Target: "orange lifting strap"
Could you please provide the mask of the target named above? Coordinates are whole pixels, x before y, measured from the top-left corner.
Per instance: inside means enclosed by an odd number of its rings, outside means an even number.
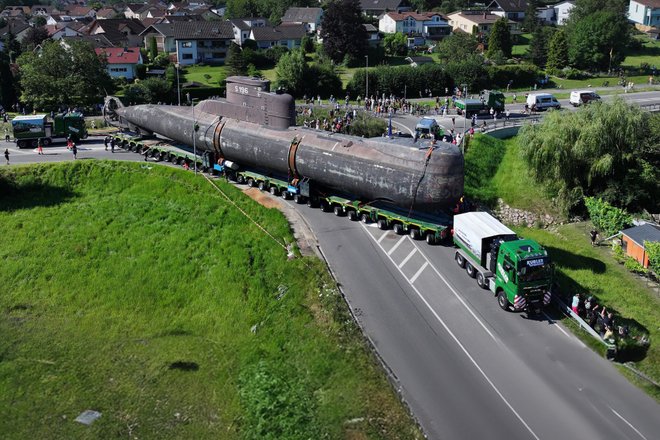
[[[296,163],[295,161],[297,150],[301,142],[302,138],[299,139],[295,136],[290,145],[288,153],[288,168],[289,176],[293,178],[293,180],[298,180],[298,175],[296,167]]]

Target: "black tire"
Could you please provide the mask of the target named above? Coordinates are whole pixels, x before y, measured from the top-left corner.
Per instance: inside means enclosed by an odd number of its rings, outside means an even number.
[[[173,163],[175,161],[176,157],[174,155],[170,154],[167,157],[167,161],[171,163]]]
[[[422,239],[422,234],[420,230],[416,228],[411,228],[410,231],[410,235],[413,240],[418,240]]]
[[[356,211],[352,210],[349,210],[347,214],[349,220],[353,221],[357,221],[358,219],[358,215]]]
[[[486,287],[486,281],[484,276],[483,273],[479,272],[477,272],[476,277],[477,284],[482,288],[485,289]]]
[[[435,235],[431,232],[427,232],[425,239],[426,239],[427,244],[432,245],[436,244],[436,240]]]
[[[403,225],[399,223],[395,223],[392,228],[393,228],[394,233],[398,235],[403,235],[405,232]]]
[[[306,203],[309,208],[314,208],[316,205],[316,203],[314,199],[310,198],[308,198]]]
[[[274,196],[277,196],[278,194],[278,188],[274,186],[271,186],[269,189],[270,194]]]
[[[44,141],[44,146],[49,146],[52,142],[51,138],[45,138]]]
[[[280,194],[281,198],[285,200],[291,199],[290,198],[290,193],[287,191],[282,191]]]
[[[34,149],[35,148],[38,146],[38,140],[33,140],[31,141],[31,145]]]
[[[333,207],[333,211],[336,217],[337,216],[343,216],[344,214],[344,212],[341,206],[337,205]]]
[[[362,213],[360,217],[361,221],[366,224],[370,223],[370,218],[368,214],[366,213]]]
[[[20,149],[24,148],[26,144],[25,145],[25,141],[20,140],[18,141],[17,142],[17,147]]]
[[[257,185],[257,186],[260,191],[264,191],[266,187],[266,186],[265,182],[261,181],[259,181]]]
[[[473,265],[469,262],[466,262],[465,268],[468,275],[469,276],[472,278],[474,278],[477,272]]]
[[[457,262],[458,266],[462,268],[465,267],[465,260],[463,256],[458,252],[456,252],[455,257],[455,261]]]
[[[245,183],[245,179],[244,176],[239,174],[236,178],[236,182],[239,184],[243,184]]]
[[[508,311],[509,309],[509,304],[510,304],[503,290],[499,290],[497,297],[498,304],[503,310]]]
[[[330,212],[331,208],[331,206],[325,201],[321,201],[320,203],[320,207],[323,212]]]
[[[304,203],[305,199],[304,196],[303,196],[299,194],[295,194],[293,198],[293,199],[296,204],[300,204]]]
[[[383,219],[379,219],[377,222],[378,228],[382,230],[387,230],[389,225],[388,224],[387,220]]]
[[[248,178],[247,181],[247,186],[251,188],[255,186],[255,182],[254,179],[250,178]]]

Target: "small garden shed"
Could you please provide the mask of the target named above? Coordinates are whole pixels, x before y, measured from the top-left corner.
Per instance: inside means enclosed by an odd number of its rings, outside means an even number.
[[[629,228],[622,231],[622,247],[626,255],[630,256],[639,262],[644,268],[648,268],[649,264],[649,258],[644,246],[644,242],[660,242],[660,226],[647,223],[642,225]]]

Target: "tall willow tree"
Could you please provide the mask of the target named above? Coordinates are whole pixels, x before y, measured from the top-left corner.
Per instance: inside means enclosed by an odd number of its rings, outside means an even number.
[[[660,152],[659,135],[652,132],[659,127],[659,115],[652,115],[636,106],[627,104],[621,98],[609,103],[595,103],[570,113],[550,112],[539,125],[527,125],[521,131],[519,137],[522,154],[537,180],[547,186],[567,212],[574,212],[581,209],[583,196],[598,196],[615,206],[637,212],[646,209],[652,212],[658,212],[658,195],[660,191]]]

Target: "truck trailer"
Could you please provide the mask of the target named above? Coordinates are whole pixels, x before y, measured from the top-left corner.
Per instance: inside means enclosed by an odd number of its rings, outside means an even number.
[[[512,306],[515,311],[525,311],[533,313],[540,313],[543,307],[549,304],[551,299],[552,269],[547,251],[533,240],[520,238],[513,231],[485,212],[470,212],[453,216],[453,240],[456,247],[455,260],[460,267],[464,268],[469,276],[476,279],[479,286],[492,292],[497,298],[499,306],[508,311]]]
[[[465,114],[467,118],[475,114],[488,114],[491,108],[495,111],[502,112],[505,110],[505,97],[503,93],[498,91],[483,91],[481,99],[457,99],[455,102],[456,110],[459,115]]]
[[[62,113],[54,115],[52,122],[46,114],[18,116],[11,120],[14,137],[19,148],[37,147],[39,139],[42,139],[43,145],[47,146],[54,142],[66,140],[69,136],[75,141],[87,138],[88,134],[86,128],[83,116],[79,113]]]

